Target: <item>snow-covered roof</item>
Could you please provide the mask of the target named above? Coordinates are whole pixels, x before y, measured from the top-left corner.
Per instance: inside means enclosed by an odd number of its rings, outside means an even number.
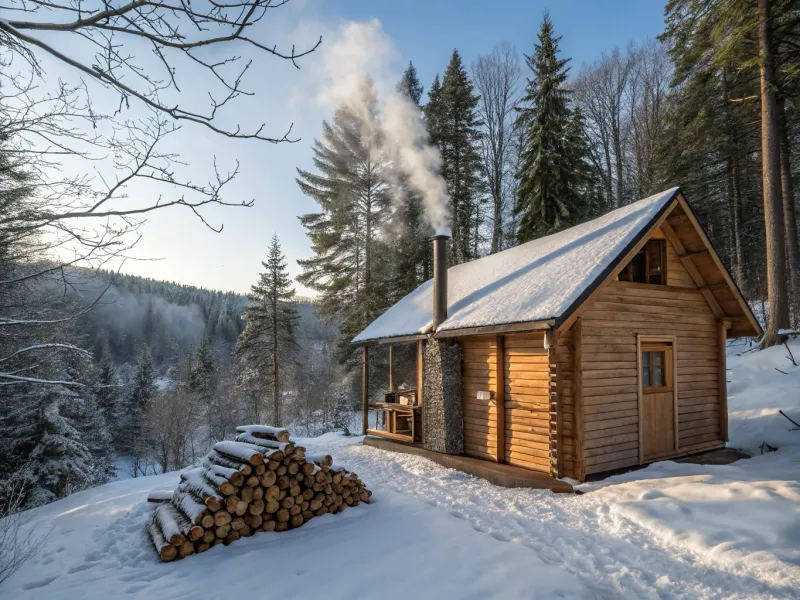
[[[438,327],[437,332],[457,329],[541,321],[560,318],[580,297],[648,228],[677,194],[680,188],[672,188],[606,214],[596,219],[492,255],[448,268],[448,318]],[[392,306],[353,339],[354,344],[380,339],[432,333],[433,280],[429,280]]]

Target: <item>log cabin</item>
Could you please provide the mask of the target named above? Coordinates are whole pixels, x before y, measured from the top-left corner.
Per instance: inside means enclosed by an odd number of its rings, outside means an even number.
[[[670,459],[723,447],[728,439],[726,372],[726,339],[762,335],[762,329],[678,187],[607,213],[599,218],[495,254],[447,268],[446,235],[432,238],[434,277],[395,304],[351,341],[362,348],[363,432],[447,454],[462,455],[583,481],[588,475]],[[391,382],[391,346],[416,344],[415,384],[396,391]],[[382,398],[369,397],[369,348],[389,344],[389,388]],[[376,413],[376,424],[369,428],[369,411]]]

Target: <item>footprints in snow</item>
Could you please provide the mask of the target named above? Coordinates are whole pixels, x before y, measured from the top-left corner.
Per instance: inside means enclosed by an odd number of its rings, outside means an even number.
[[[470,526],[477,532],[491,535],[496,540],[504,542],[511,542],[513,538],[499,531],[494,531],[479,524],[470,522]],[[452,516],[461,520],[469,521],[469,516],[460,511],[455,509],[452,509],[447,512]]]

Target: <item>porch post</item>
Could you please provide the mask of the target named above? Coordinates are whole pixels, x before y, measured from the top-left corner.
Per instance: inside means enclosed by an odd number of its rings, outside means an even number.
[[[388,365],[389,387],[389,391],[392,392],[394,391],[393,382],[393,345],[389,343]]]
[[[365,436],[368,428],[368,396],[369,382],[368,359],[368,346],[363,344],[362,349],[362,432]]]

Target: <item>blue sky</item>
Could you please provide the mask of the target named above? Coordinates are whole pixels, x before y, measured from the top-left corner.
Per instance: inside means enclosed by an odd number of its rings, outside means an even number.
[[[239,159],[242,173],[230,188],[229,199],[255,199],[256,207],[209,210],[209,217],[226,225],[221,235],[209,231],[186,211],[170,210],[154,214],[142,230],[144,236],[136,250],[136,257],[149,260],[125,262],[122,271],[212,288],[246,292],[256,280],[272,233],[280,235],[292,275],[300,273],[296,260],[311,256],[310,246],[296,215],[315,211],[315,204],[300,193],[295,182],[295,167],[311,169],[311,146],[326,112],[308,98],[313,95],[312,73],[318,68],[325,48],[324,44],[296,70],[290,64],[269,59],[262,59],[250,85],[259,95],[242,100],[226,118],[252,123],[266,122],[269,131],[276,133],[293,121],[300,143],[276,146],[262,143],[222,139],[197,127],[185,126],[172,142],[188,165],[185,170],[194,180],[206,177],[214,153],[225,165]],[[558,34],[562,35],[561,50],[572,59],[573,72],[597,58],[604,51],[657,36],[663,30],[663,3],[651,0],[601,1],[433,1],[295,0],[288,5],[271,12],[271,21],[264,24],[264,36],[281,44],[302,43],[322,34],[325,40],[345,22],[379,19],[400,55],[398,71],[411,59],[416,65],[426,90],[435,74],[443,72],[454,48],[458,48],[467,66],[501,40],[512,43],[520,53],[530,53],[545,8],[549,9]],[[144,186],[139,195],[155,194]]]

